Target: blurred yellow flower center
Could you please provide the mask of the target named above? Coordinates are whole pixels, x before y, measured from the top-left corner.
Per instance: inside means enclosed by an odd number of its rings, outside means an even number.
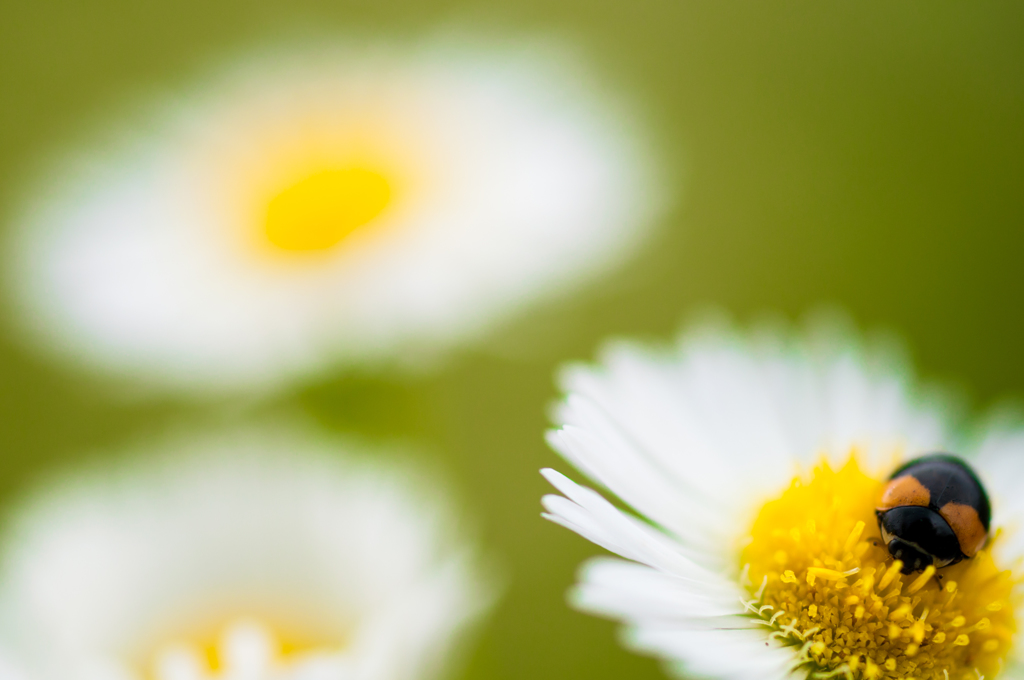
[[[389,203],[391,196],[390,186],[384,176],[368,169],[352,168],[337,170],[324,170],[309,176],[283,190],[270,200],[266,216],[266,236],[274,246],[287,251],[316,251],[328,249],[336,245],[357,229],[377,217]]]
[[[207,680],[246,677],[263,677],[262,672],[276,668],[284,668],[313,654],[337,652],[344,646],[340,643],[332,643],[292,640],[276,635],[274,631],[257,621],[241,620],[226,627],[213,636],[203,636],[199,639],[169,642],[158,649],[152,660],[150,677],[154,680]]]
[[[747,608],[773,629],[772,637],[799,648],[799,664],[813,678],[952,680],[976,680],[998,674],[1009,652],[1016,627],[1014,612],[1020,579],[995,565],[989,545],[973,558],[936,572],[934,566],[906,577],[899,572],[903,564],[893,560],[880,540],[874,510],[885,482],[863,473],[854,456],[838,472],[822,462],[807,480],[798,476],[780,497],[765,504],[757,515],[741,557],[744,579],[753,597]]]

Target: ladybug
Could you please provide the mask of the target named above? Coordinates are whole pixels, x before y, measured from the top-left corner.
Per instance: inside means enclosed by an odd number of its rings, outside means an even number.
[[[876,513],[882,538],[893,558],[903,562],[903,574],[909,574],[932,565],[940,569],[974,556],[984,545],[988,536],[991,512],[987,493],[975,473],[964,461],[953,455],[939,453],[916,458],[899,467],[891,476],[883,491]]]

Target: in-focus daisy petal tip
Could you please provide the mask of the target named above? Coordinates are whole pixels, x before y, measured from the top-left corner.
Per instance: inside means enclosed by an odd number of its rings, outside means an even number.
[[[562,495],[544,496],[545,516],[619,556],[585,562],[568,600],[578,609],[624,622],[623,643],[631,649],[660,657],[675,674],[724,679],[969,680],[1024,677],[1017,619],[1024,604],[1024,421],[1003,419],[978,429],[955,421],[940,394],[917,385],[907,363],[893,360],[892,347],[874,346],[835,325],[793,333],[781,323],[744,333],[719,322],[692,328],[666,349],[615,342],[596,367],[575,366],[561,373],[567,397],[556,410],[557,429],[547,435],[551,448],[631,510],[622,510],[597,493],[548,468],[541,473]]]
[[[495,600],[494,580],[465,536],[436,479],[410,469],[380,462],[380,454],[350,443],[317,441],[295,431],[222,432],[197,439],[174,439],[163,449],[135,452],[140,462],[64,480],[24,504],[4,539],[0,578],[0,648],[11,655],[0,664],[0,677],[19,668],[23,680],[427,680],[443,676],[468,633]]]
[[[328,367],[354,365],[421,367],[434,364],[448,349],[474,341],[533,301],[563,294],[628,258],[646,240],[664,203],[661,182],[635,121],[559,47],[534,44],[471,46],[436,40],[417,46],[378,45],[258,55],[174,98],[145,121],[121,121],[113,142],[96,144],[39,181],[14,229],[8,278],[30,340],[78,362],[128,378],[141,385],[212,392],[272,387]]]

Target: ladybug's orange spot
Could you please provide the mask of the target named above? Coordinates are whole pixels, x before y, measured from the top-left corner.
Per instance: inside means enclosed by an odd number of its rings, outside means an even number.
[[[878,509],[883,510],[906,506],[920,506],[927,507],[930,502],[930,491],[911,475],[905,475],[891,481],[885,486]]]
[[[939,512],[953,530],[959,542],[962,551],[967,557],[972,557],[983,547],[987,537],[987,533],[975,508],[965,504],[950,502],[941,507]]]
[[[773,630],[773,636],[793,646],[809,678],[846,678],[850,680],[973,680],[996,677],[1004,666],[1016,634],[1015,606],[1021,595],[1021,578],[997,563],[988,547],[981,548],[973,558],[936,571],[933,567],[908,576],[901,574],[902,562],[894,561],[880,541],[875,512],[878,502],[893,485],[863,471],[852,453],[849,461],[837,471],[825,463],[794,479],[788,489],[762,507],[744,541],[739,563],[750,594],[749,611]],[[912,483],[899,484],[890,498],[921,500]]]

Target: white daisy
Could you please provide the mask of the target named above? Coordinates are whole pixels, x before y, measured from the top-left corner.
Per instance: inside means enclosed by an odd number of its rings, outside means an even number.
[[[442,41],[421,47],[370,46],[258,56],[183,94],[146,120],[119,124],[114,140],[81,153],[75,168],[48,175],[16,226],[11,279],[26,325],[34,331],[33,342],[109,371],[176,387],[217,390],[273,385],[333,364],[428,361],[442,350],[475,339],[534,299],[562,294],[627,257],[643,242],[662,203],[649,157],[630,118],[562,52],[526,41],[514,47],[471,49]]]
[[[632,509],[627,512],[551,469],[543,473],[563,495],[544,498],[547,517],[626,559],[595,558],[584,565],[570,601],[581,610],[622,620],[627,646],[662,658],[677,674],[726,679],[818,678],[950,680],[1022,676],[1016,618],[1021,604],[1020,556],[1024,555],[1024,536],[1015,530],[1024,520],[1024,430],[990,428],[974,445],[956,433],[947,409],[922,397],[905,366],[845,335],[814,333],[797,336],[776,330],[746,336],[707,326],[682,335],[676,346],[659,351],[626,343],[610,346],[597,367],[573,366],[561,378],[568,399],[556,410],[559,427],[548,441],[569,462]],[[905,576],[880,539],[875,509],[897,461],[935,450],[966,455],[987,485],[994,511],[989,544],[975,556],[936,572],[933,566]]]
[[[0,641],[26,680],[407,680],[434,678],[444,668],[468,626],[486,610],[494,595],[471,546],[457,535],[454,517],[436,481],[393,468],[345,458],[345,450],[279,431],[229,434],[173,443],[154,460],[65,482],[26,504],[8,532],[0,566]]]

